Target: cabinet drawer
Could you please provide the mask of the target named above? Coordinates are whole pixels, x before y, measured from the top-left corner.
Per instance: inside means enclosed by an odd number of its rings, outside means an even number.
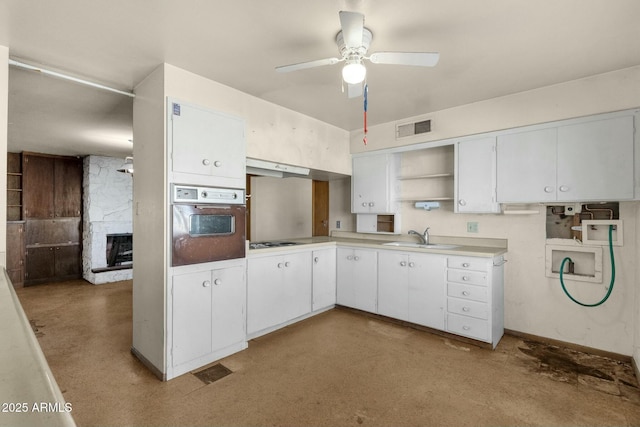
[[[467,270],[483,271],[487,271],[487,260],[482,258],[476,258],[452,257],[447,258],[447,267],[451,268]]]
[[[488,304],[475,301],[466,300],[455,298],[447,298],[447,311],[450,313],[455,313],[480,319],[489,319],[489,309]]]
[[[456,282],[476,285],[487,286],[487,272],[474,271],[456,270],[449,269],[447,272],[447,280],[451,282]]]
[[[461,283],[449,282],[447,285],[447,295],[450,297],[455,297],[464,299],[477,301],[484,302],[488,302],[488,289],[487,287],[472,285],[463,284]]]
[[[488,321],[454,314],[447,314],[447,331],[457,334],[484,341],[489,340],[489,325]]]

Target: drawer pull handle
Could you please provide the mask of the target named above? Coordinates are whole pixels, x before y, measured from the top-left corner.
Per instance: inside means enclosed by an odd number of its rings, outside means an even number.
[[[470,310],[470,308],[465,306],[465,307],[462,308],[462,311],[467,312],[471,311]]]
[[[467,291],[462,291],[462,295],[464,296],[468,296],[471,294]]]
[[[469,279],[469,277],[467,276],[462,276],[462,280],[464,281],[468,281]]]
[[[461,265],[465,268],[467,268],[471,265],[468,263],[464,263]]]
[[[466,325],[465,324],[462,328],[463,330],[468,331],[472,328],[471,327]]]

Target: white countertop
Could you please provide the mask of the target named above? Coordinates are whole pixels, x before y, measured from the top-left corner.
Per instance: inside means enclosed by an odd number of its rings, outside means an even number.
[[[0,335],[4,341],[0,351],[0,426],[76,426],[71,414],[72,405],[66,403],[49,367],[5,270],[3,269],[0,279]]]
[[[344,232],[334,232],[328,237],[315,237],[284,239],[279,239],[275,241],[289,241],[299,243],[299,245],[253,249],[248,250],[248,255],[255,254],[263,254],[269,252],[288,251],[304,249],[310,247],[335,246],[335,245],[409,252],[449,254],[449,255],[483,257],[493,257],[502,255],[507,252],[507,239],[473,238],[450,237],[444,236],[433,236],[429,239],[432,243],[457,245],[450,249],[393,246],[385,245],[385,243],[400,241],[409,242],[417,242],[412,236],[398,235],[384,235]]]

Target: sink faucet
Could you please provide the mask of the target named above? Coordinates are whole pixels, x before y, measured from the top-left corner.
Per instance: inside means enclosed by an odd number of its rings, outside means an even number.
[[[422,243],[423,244],[428,245],[429,243],[429,235],[428,230],[431,228],[427,227],[424,232],[425,233],[421,234],[414,230],[409,230],[407,234],[412,235],[412,234],[416,235],[421,239]]]

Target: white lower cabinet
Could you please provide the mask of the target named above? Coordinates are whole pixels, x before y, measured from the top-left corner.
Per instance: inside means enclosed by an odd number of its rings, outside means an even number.
[[[274,327],[311,312],[312,290],[311,251],[305,251],[248,258],[247,333],[250,335]]]
[[[471,338],[490,343],[494,349],[504,332],[503,285],[504,275],[503,268],[504,260],[503,256],[492,258],[483,258],[452,256],[447,258],[446,273],[447,302],[446,307],[446,331]]]
[[[445,285],[444,273],[446,256],[435,254],[406,253],[395,251],[379,251],[378,258],[378,314],[403,320],[440,330],[444,329]]]
[[[337,303],[341,305],[374,313],[377,313],[377,250],[372,250],[345,248],[337,247]]]
[[[217,353],[231,346],[241,345],[246,341],[245,324],[245,308],[246,296],[245,269],[244,264],[238,266],[174,275],[172,279],[172,366],[175,368]]]
[[[313,288],[312,311],[316,311],[325,308],[334,306],[336,303],[336,289],[337,285],[336,272],[336,248],[327,248],[312,251],[312,286]]]

